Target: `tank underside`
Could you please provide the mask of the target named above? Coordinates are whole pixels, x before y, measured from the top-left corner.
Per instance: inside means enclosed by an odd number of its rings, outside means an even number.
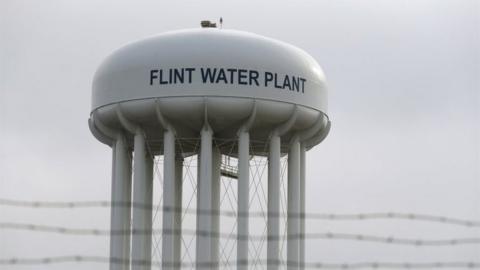
[[[141,129],[144,134],[149,150],[154,154],[161,154],[163,150],[163,139],[166,123],[172,127],[176,134],[177,152],[185,156],[197,153],[201,130],[207,125],[212,129],[215,142],[223,154],[235,156],[237,152],[237,132],[247,124],[251,140],[251,154],[264,156],[268,154],[268,142],[273,132],[277,132],[281,137],[281,153],[287,153],[290,141],[293,137],[318,127],[310,137],[324,133],[328,123],[327,115],[318,110],[304,106],[285,102],[258,99],[235,97],[209,97],[199,96],[197,97],[168,97],[133,100],[103,106],[93,111],[91,117],[96,126],[102,125],[112,130],[122,131],[126,138],[129,146],[133,147],[133,135],[125,126],[123,119]],[[308,149],[318,141],[310,145],[306,145]]]

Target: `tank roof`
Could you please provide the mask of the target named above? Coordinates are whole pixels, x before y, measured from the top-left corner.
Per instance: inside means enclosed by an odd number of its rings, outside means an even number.
[[[195,96],[227,96],[279,101],[301,105],[327,113],[327,93],[323,71],[318,64],[309,54],[290,44],[255,34],[241,31],[212,28],[201,28],[175,31],[165,33],[128,44],[115,51],[105,59],[96,72],[93,82],[92,111],[103,106],[124,101],[164,97]]]

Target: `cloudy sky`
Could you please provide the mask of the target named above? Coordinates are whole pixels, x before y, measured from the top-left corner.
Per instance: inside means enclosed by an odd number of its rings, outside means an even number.
[[[0,198],[23,200],[108,200],[110,196],[111,151],[92,137],[88,128],[92,78],[97,66],[111,51],[128,42],[175,29],[198,28],[200,20],[224,18],[224,28],[249,31],[291,43],[309,52],[324,68],[330,89],[329,112],[333,127],[327,139],[308,153],[307,176],[307,211],[315,213],[354,213],[387,212],[420,213],[480,221],[480,1],[289,1],[210,1],[177,3],[173,1],[44,1],[2,0],[0,4]],[[436,247],[416,247],[341,240],[308,240],[307,261],[341,263],[368,261],[404,262],[471,261],[480,259],[480,244]],[[0,258],[57,256],[74,254],[108,256],[108,238],[95,236],[70,236],[0,229]],[[321,221],[308,221],[308,233],[335,232],[429,239],[480,237],[480,229],[436,223],[394,220],[348,221]],[[0,222],[34,223],[73,227],[109,228],[109,209],[35,210],[0,206]],[[25,267],[0,265],[1,269],[107,269],[105,264],[71,264]]]

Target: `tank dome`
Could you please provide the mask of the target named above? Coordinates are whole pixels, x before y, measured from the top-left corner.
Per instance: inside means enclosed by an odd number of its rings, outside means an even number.
[[[216,137],[231,138],[255,107],[256,115],[250,131],[253,139],[262,142],[267,140],[270,132],[278,126],[295,116],[292,127],[285,134],[286,138],[293,136],[295,132],[307,129],[319,121],[327,124],[327,90],[323,71],[314,59],[304,51],[286,43],[247,32],[212,28],[202,28],[169,32],[129,44],[115,51],[103,61],[94,76],[91,113],[96,120],[111,128],[120,128],[121,124],[118,118],[119,111],[128,119],[142,126],[148,138],[161,142],[162,131],[158,127],[157,110],[174,126],[179,137],[189,137],[197,135],[206,120],[213,129]]]

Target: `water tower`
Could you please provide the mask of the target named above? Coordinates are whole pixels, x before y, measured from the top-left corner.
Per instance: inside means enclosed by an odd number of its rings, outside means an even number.
[[[181,265],[180,247],[181,235],[182,159],[194,155],[198,156],[195,265],[198,270],[219,268],[218,234],[220,221],[219,208],[219,185],[224,157],[236,159],[234,177],[238,186],[236,259],[237,269],[249,269],[248,237],[249,233],[249,160],[254,156],[262,156],[268,159],[267,256],[266,264],[268,269],[278,269],[281,264],[279,256],[280,222],[280,159],[288,154],[288,174],[287,263],[289,269],[300,269],[304,260],[304,238],[305,224],[302,214],[305,210],[305,152],[321,142],[329,132],[330,124],[327,114],[327,91],[323,72],[315,60],[304,51],[286,43],[251,33],[215,28],[202,23],[203,28],[170,32],[131,43],[117,50],[105,59],[96,72],[93,82],[92,104],[89,125],[94,137],[112,148],[112,192],[110,252],[111,260],[110,269],[150,269],[152,217],[152,202],[153,157],[163,155],[162,269],[179,269]],[[181,139],[198,140],[200,147],[185,144],[179,145]]]

